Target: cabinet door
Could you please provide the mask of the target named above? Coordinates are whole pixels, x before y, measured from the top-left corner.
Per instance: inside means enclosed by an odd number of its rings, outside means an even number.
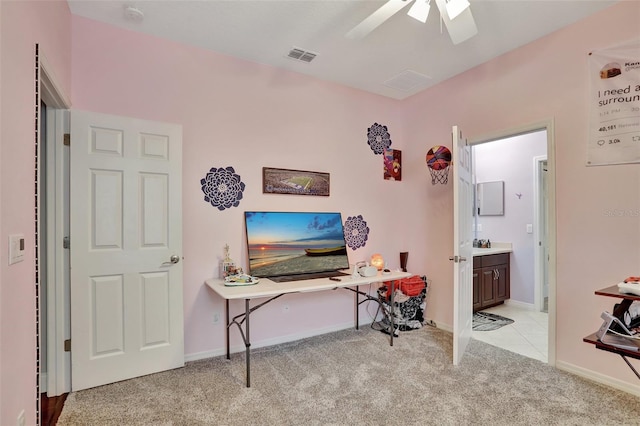
[[[481,284],[480,280],[481,270],[479,269],[474,269],[472,278],[473,284],[473,310],[474,312],[478,310],[482,307],[481,288]]]
[[[509,273],[510,273],[508,265],[504,264],[505,265],[499,265],[495,267],[497,274],[495,295],[496,297],[496,302],[503,301],[509,299],[510,295],[510,284]]]
[[[496,303],[495,286],[495,270],[492,266],[491,268],[483,268],[481,271],[481,301],[482,307],[488,306]]]

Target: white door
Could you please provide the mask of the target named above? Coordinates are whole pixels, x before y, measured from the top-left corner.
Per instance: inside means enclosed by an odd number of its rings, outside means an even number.
[[[453,360],[454,365],[458,365],[470,340],[472,333],[473,302],[472,271],[473,262],[472,255],[472,201],[473,187],[471,179],[471,151],[457,126],[454,126],[452,131],[453,139],[453,148],[452,157],[454,181],[453,185],[454,195],[454,258],[454,307]]]
[[[71,250],[71,383],[74,391],[183,366],[184,360],[182,272],[181,173],[182,126],[79,111],[71,111],[70,226]]]

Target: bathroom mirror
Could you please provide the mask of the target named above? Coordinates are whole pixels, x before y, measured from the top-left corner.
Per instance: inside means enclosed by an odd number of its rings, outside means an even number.
[[[504,215],[504,181],[496,181],[494,182],[485,182],[477,184],[477,202],[478,214],[479,216]]]

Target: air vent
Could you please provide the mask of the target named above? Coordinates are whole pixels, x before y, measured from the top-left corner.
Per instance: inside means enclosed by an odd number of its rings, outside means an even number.
[[[299,48],[293,47],[288,54],[287,57],[292,59],[301,61],[309,63],[317,56],[317,53],[312,52],[304,50]]]
[[[425,86],[431,78],[429,76],[410,70],[405,70],[399,74],[385,81],[383,84],[394,89],[405,92],[409,92],[419,87]]]

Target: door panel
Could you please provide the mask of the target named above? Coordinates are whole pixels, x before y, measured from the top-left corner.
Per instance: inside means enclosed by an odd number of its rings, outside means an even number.
[[[182,251],[181,194],[181,126],[79,111],[72,111],[71,118],[71,297],[72,390],[78,390],[178,367],[184,365],[182,285],[182,263],[169,262],[172,255],[180,256]]]
[[[481,281],[482,285],[482,306],[487,306],[495,303],[496,299],[495,290],[495,268],[483,268]]]
[[[454,126],[452,130],[453,151],[452,160],[454,167],[454,183],[453,187],[454,197],[454,315],[453,359],[454,365],[458,365],[471,338],[472,333],[473,303],[472,268],[473,263],[472,252],[472,196],[473,186],[471,180],[471,151],[458,127]]]
[[[509,275],[509,270],[507,265],[502,265],[496,266],[497,277],[496,282],[496,301],[503,301],[509,299],[510,294]]]

